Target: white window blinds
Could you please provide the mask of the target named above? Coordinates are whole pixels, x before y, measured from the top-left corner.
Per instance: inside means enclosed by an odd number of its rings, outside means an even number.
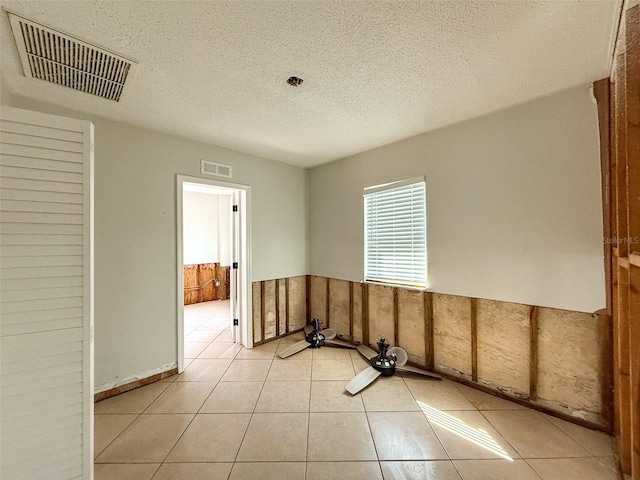
[[[427,286],[426,223],[426,192],[424,178],[415,178],[408,180],[364,189],[365,243],[365,281],[421,287]]]

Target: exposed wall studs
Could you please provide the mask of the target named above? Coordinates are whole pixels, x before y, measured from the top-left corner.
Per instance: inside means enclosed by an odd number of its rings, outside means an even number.
[[[539,312],[538,307],[532,305],[530,312],[530,370],[529,381],[530,379],[529,394],[529,399],[535,402],[538,398],[537,388],[538,382],[538,334],[539,330],[538,325],[538,316]]]
[[[450,297],[460,300],[440,305],[436,311],[434,306],[435,300],[442,302],[450,296],[428,292],[422,292],[421,303],[419,296],[409,295],[399,288],[395,287],[389,292],[388,300],[392,302],[390,315],[386,316],[384,330],[393,344],[407,349],[412,342],[416,351],[409,352],[414,358],[412,365],[434,371],[435,365],[434,311],[441,315],[446,311],[450,318],[455,318],[456,313],[451,308],[458,309],[457,316],[462,315],[466,321],[460,325],[466,325],[467,331],[463,332],[470,341],[467,345],[472,351],[472,373],[471,378],[460,377],[455,370],[443,371],[440,367],[436,370],[444,376],[473,387],[556,416],[575,423],[606,431],[610,426],[605,417],[610,416],[606,407],[611,390],[605,388],[607,383],[606,373],[602,375],[602,408],[600,412],[587,411],[590,416],[586,420],[564,413],[564,408],[555,409],[549,402],[549,398],[538,398],[538,392],[543,384],[538,382],[542,374],[538,372],[538,360],[540,352],[548,354],[550,346],[555,345],[554,340],[545,335],[544,330],[540,330],[540,339],[538,339],[538,326],[542,324],[538,317],[541,312],[549,316],[549,309],[541,307],[528,307],[529,340],[528,345],[531,362],[525,368],[529,368],[528,372],[530,381],[529,388],[530,398],[521,398],[499,389],[500,385],[488,385],[478,379],[478,369],[482,360],[478,348],[479,341],[478,330],[482,312],[478,310],[482,301],[476,298]],[[334,322],[337,327],[339,318],[343,319],[340,333],[354,342],[354,335],[361,326],[356,321],[361,322],[363,344],[371,346],[370,309],[375,304],[369,292],[368,284],[364,283],[347,282],[348,288],[348,306],[346,292],[341,296],[334,291],[334,299],[331,298],[331,291],[338,287],[338,280],[319,277],[306,276],[304,280],[307,291],[301,292],[300,283],[296,283],[296,299],[289,297],[290,279],[275,279],[275,292],[276,312],[280,312],[281,303],[286,301],[288,307],[278,315],[286,315],[286,320],[277,332],[270,325],[269,332],[273,337],[265,338],[263,333],[256,334],[256,338],[262,339],[254,345],[259,345],[301,330],[300,319],[289,318],[289,301],[298,301],[297,305],[291,304],[292,312],[297,311],[298,316],[307,311],[311,312],[311,298],[316,299],[313,307],[316,315],[333,312]],[[271,288],[264,288],[268,285],[264,282],[255,282],[256,306],[255,327],[264,329],[264,323],[273,321],[272,315],[267,310],[273,303]],[[611,350],[607,345],[607,334],[611,329],[610,319],[605,315],[600,315],[598,322],[594,322],[593,338],[599,343],[593,347],[603,365],[591,365],[590,368],[602,368],[606,372],[606,352]],[[424,333],[424,340],[420,339],[417,345],[414,338],[405,337],[403,318],[410,319],[419,325],[408,330],[420,335]],[[510,315],[512,310],[511,304],[505,304],[502,311],[504,315]],[[283,283],[285,290],[284,298],[278,299]],[[424,344],[425,359],[421,358],[422,341]],[[586,315],[585,321],[592,319],[586,314],[573,313],[579,315]],[[323,294],[327,294],[325,300],[319,301]],[[548,391],[549,378],[545,377]],[[406,317],[409,312],[417,316]],[[294,330],[290,332],[290,326],[294,325]],[[501,302],[493,302],[499,307]],[[262,310],[258,317],[258,307]],[[572,335],[578,334],[574,329]]]
[[[285,326],[286,332],[289,332],[290,328],[289,322],[290,318],[289,309],[290,311],[289,304],[290,306],[289,287],[289,277],[285,278],[285,299],[286,303],[285,308]]]
[[[602,361],[601,375],[602,389],[601,393],[602,397],[601,402],[602,407],[601,412],[602,423],[611,427],[613,426],[614,417],[613,406],[614,395],[613,384],[613,340],[612,317],[607,314],[600,314],[598,317],[598,323],[600,346],[600,353]]]
[[[619,452],[621,469],[627,472],[631,471],[632,445],[632,423],[631,410],[628,406],[633,404],[631,388],[629,304],[630,277],[628,268],[624,268],[624,261],[628,256],[628,243],[622,242],[614,250],[613,281],[617,296],[613,298],[613,313],[617,326],[614,356],[616,360],[617,378],[618,382],[616,386],[619,417]],[[624,51],[616,56],[613,82],[614,104],[613,122],[614,132],[613,138],[614,150],[612,181],[615,186],[615,197],[612,202],[616,213],[612,222],[612,238],[628,238],[628,171],[626,141],[627,127],[626,107],[627,102],[626,91],[626,59]]]
[[[281,332],[280,331],[280,279],[275,279],[275,304],[276,326],[275,324],[276,330],[276,337],[279,337]]]
[[[394,286],[393,291],[393,313],[394,331],[393,346],[398,346],[399,342],[399,324],[398,320],[399,316],[398,295],[398,288]]]
[[[597,100],[600,138],[603,205],[603,227],[604,237],[611,240],[605,242],[605,274],[607,285],[607,310],[598,312],[598,337],[601,348],[602,406],[601,421],[608,422],[611,417],[609,402],[611,397],[609,356],[612,346],[613,352],[614,413],[613,420],[620,468],[625,477],[640,478],[640,362],[640,357],[635,350],[640,343],[640,264],[630,261],[640,254],[640,245],[637,240],[640,236],[640,85],[640,6],[635,2],[623,2],[610,77],[594,83],[594,94]]]
[[[325,306],[325,328],[329,328],[330,324],[330,279],[326,277],[326,285]]]
[[[367,346],[371,345],[370,344],[369,333],[369,304],[368,283],[362,283],[362,334],[363,338],[362,343]]]
[[[261,325],[261,341],[264,341],[266,339],[265,336],[265,282],[261,280],[260,285],[260,291],[261,311],[261,315],[260,319]]]
[[[425,364],[427,370],[434,370],[434,344],[433,321],[433,296],[431,292],[423,291],[423,298],[424,321],[425,327]]]
[[[311,276],[307,275],[305,280],[306,282],[306,320],[307,324],[310,324],[311,318],[310,320],[311,310]]]
[[[625,21],[626,89],[626,100],[627,120],[625,144],[627,155],[628,183],[625,194],[629,197],[628,208],[628,224],[627,237],[636,239],[635,243],[629,245],[628,259],[640,254],[640,245],[636,242],[640,234],[640,4],[627,10]],[[640,478],[640,356],[637,349],[640,344],[640,267],[635,263],[630,263],[629,274],[629,288],[626,293],[629,298],[629,343],[634,346],[630,356],[630,387],[632,404],[625,407],[631,409],[632,452],[631,465],[631,478]],[[624,2],[629,5],[635,2]]]
[[[301,325],[307,321],[306,310],[306,293],[301,282],[307,280],[300,277],[294,277],[254,282],[253,287],[254,300],[253,304],[254,312],[252,316],[254,323],[254,346],[259,345],[298,331],[302,330]]]
[[[476,383],[478,380],[478,350],[477,345],[478,341],[477,330],[477,298],[470,298],[471,310],[471,348],[472,370],[472,380]]]
[[[353,324],[354,322],[354,299],[353,290],[354,286],[353,282],[349,282],[349,331],[348,333],[350,342],[354,340],[353,336],[354,328]]]

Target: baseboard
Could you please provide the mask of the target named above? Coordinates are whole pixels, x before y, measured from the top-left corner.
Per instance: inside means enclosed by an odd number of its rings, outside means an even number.
[[[174,368],[140,379],[97,393],[94,396],[94,403],[120,394],[158,381],[177,374],[179,369],[175,366]]]
[[[277,340],[296,333],[304,331],[304,327],[299,329],[298,329],[273,337],[257,342],[255,342],[253,346],[255,347],[268,343],[272,341]]]

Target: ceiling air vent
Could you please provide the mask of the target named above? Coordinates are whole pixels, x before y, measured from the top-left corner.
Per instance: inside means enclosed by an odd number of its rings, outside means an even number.
[[[212,162],[211,161],[201,160],[201,173],[204,174],[224,177],[228,178],[232,178],[232,167],[228,165],[221,164]]]
[[[127,81],[131,82],[138,64],[131,60],[32,21],[8,12],[9,17],[25,76],[43,80],[118,102],[122,97],[124,88]]]

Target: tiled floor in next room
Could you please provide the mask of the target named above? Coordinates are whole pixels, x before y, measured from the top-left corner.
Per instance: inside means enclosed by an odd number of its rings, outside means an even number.
[[[95,405],[95,480],[163,480],[174,479],[203,480],[364,480],[399,479],[470,480],[474,479],[509,480],[617,480],[610,436],[588,430],[449,381],[437,381],[413,377],[380,378],[362,394],[352,397],[344,391],[344,384],[367,365],[355,351],[328,348],[308,350],[283,361],[275,354],[301,338],[298,334],[249,350],[230,344],[226,313],[212,313],[205,304],[187,307],[187,351],[195,358],[182,374],[103,401]]]

